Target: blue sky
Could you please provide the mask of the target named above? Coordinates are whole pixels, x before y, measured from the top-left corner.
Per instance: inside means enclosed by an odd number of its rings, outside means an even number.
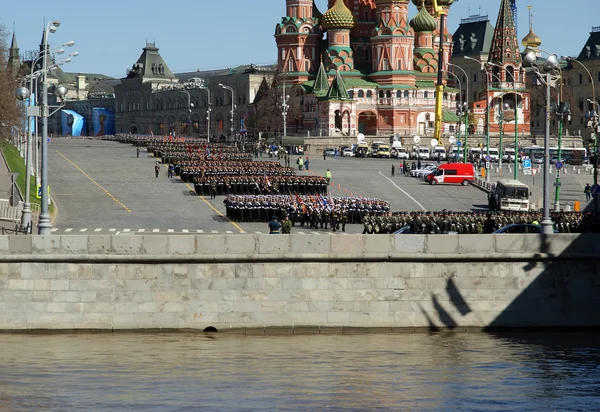
[[[285,13],[285,0],[222,0],[218,1],[200,0],[180,0],[172,2],[151,0],[140,2],[131,0],[92,2],[84,1],[76,3],[59,0],[51,1],[31,0],[27,2],[7,1],[0,17],[0,23],[11,29],[14,21],[21,52],[39,47],[44,20],[59,19],[62,24],[58,31],[50,37],[51,46],[55,46],[73,39],[78,44],[70,51],[78,51],[80,55],[65,67],[65,71],[92,72],[118,77],[125,76],[125,69],[136,61],[146,40],[155,41],[167,63],[174,72],[227,67],[250,63],[261,64],[273,63],[276,59],[276,49],[273,36],[275,25]],[[559,55],[578,55],[589,35],[593,25],[600,26],[597,9],[598,0],[561,1],[557,0],[519,0],[519,38],[528,33],[528,5],[533,5],[534,29],[543,41],[542,48]],[[488,14],[491,22],[495,26],[500,0],[459,0],[452,6],[449,21],[450,32],[456,31],[461,19],[474,14]],[[317,0],[320,9],[324,11],[327,0]],[[416,14],[416,8],[411,4],[411,17]]]

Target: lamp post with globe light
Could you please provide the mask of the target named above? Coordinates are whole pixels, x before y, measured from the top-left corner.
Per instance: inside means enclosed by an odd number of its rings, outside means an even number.
[[[234,136],[234,120],[235,106],[234,102],[235,98],[235,93],[232,87],[225,85],[220,83],[219,86],[222,88],[230,91],[232,96],[231,104],[231,108],[230,119],[231,125],[230,129],[231,137],[232,139]]]
[[[527,67],[531,67],[539,79],[546,89],[545,104],[546,108],[545,113],[544,157],[543,180],[543,213],[541,225],[541,234],[554,234],[553,223],[550,217],[550,180],[549,175],[550,163],[549,152],[550,130],[550,120],[551,110],[550,105],[551,99],[550,94],[551,88],[555,88],[560,77],[559,72],[559,64],[557,56],[553,54],[540,66],[537,63],[537,55],[532,50],[523,56],[523,66]]]

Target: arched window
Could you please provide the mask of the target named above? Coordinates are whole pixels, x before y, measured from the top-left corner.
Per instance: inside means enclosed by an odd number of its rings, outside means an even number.
[[[448,93],[444,93],[443,98],[444,100],[448,100]]]
[[[364,98],[364,92],[363,90],[359,90],[358,93],[358,98]]]
[[[390,90],[389,90],[387,91],[386,92],[386,96],[387,98],[391,98],[392,95]]]
[[[379,98],[383,98],[384,96],[384,92],[383,90],[379,90]]]
[[[397,90],[396,93],[396,98],[401,98],[402,96],[402,92],[401,90]]]
[[[354,91],[353,90],[349,90],[348,93],[349,98],[353,99],[354,95]]]
[[[372,98],[372,92],[373,91],[369,90],[367,92],[367,98]]]
[[[409,97],[409,92],[410,91],[406,90],[404,92],[404,97],[407,98]]]
[[[423,98],[428,98],[429,96],[429,95],[428,91],[424,91],[423,96]]]
[[[506,81],[515,82],[515,76],[514,67],[512,66],[507,66],[506,70],[507,76]]]

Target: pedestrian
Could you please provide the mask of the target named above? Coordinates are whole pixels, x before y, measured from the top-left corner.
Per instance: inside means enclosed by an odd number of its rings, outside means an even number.
[[[139,158],[140,154],[140,148],[138,147],[137,146],[136,151],[137,158]]]
[[[584,191],[584,192],[586,199],[587,202],[591,201],[591,188],[589,183],[585,186]]]
[[[331,180],[332,174],[330,170],[331,169],[327,169],[325,176],[327,184],[328,185],[329,185]]]
[[[394,177],[395,175],[395,166],[393,163],[391,166],[391,177]]]
[[[159,177],[160,169],[160,164],[157,162],[155,166],[155,177],[157,178]]]
[[[168,168],[168,177],[170,180],[173,176],[174,172],[174,165],[172,164],[170,164]]]
[[[300,170],[300,172],[303,168],[304,162],[301,156],[297,159],[298,170]]]
[[[326,160],[327,154],[326,150],[323,150],[323,160]]]
[[[288,215],[285,215],[281,226],[282,234],[291,234],[292,226],[292,222],[289,218]]]
[[[309,159],[307,155],[305,162],[304,163],[306,172],[307,171],[309,171]]]
[[[273,216],[271,221],[270,221],[268,225],[269,229],[269,234],[279,234],[280,232],[281,225],[279,222],[277,217],[275,216]]]

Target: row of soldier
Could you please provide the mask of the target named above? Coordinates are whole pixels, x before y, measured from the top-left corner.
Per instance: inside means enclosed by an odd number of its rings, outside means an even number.
[[[387,216],[366,216],[363,220],[364,229],[362,233],[371,234],[386,234],[393,233],[406,227],[406,233],[417,234],[445,234],[449,233],[468,234],[489,234],[503,227],[514,224],[531,224],[538,225],[542,219],[541,213],[535,212],[451,212],[444,211],[423,213],[415,212],[402,212],[391,214]],[[593,214],[576,212],[560,212],[551,214],[555,232],[561,233],[577,233],[592,232],[596,230]],[[518,226],[515,230],[516,233],[528,233]]]
[[[283,167],[280,163],[274,162],[264,162],[260,161],[252,162],[236,162],[216,161],[194,162],[188,161],[174,164],[174,172],[185,182],[193,182],[195,178],[215,177],[238,176],[295,176],[295,171],[293,168]]]
[[[198,177],[193,178],[195,192],[201,196],[234,195],[277,195],[281,194],[290,195],[327,195],[328,191],[328,185],[325,177],[315,176],[295,176],[291,177],[279,176],[222,176],[220,177],[206,177],[202,178]]]
[[[389,214],[389,203],[380,199],[364,198],[330,197],[307,195],[303,196],[293,195],[270,195],[268,196],[227,196],[224,201],[227,217],[233,221],[246,222],[265,222],[270,220],[272,216],[283,217],[287,215],[293,223],[314,228],[318,226],[325,228],[332,217],[337,217],[337,222],[354,223],[360,223],[365,215],[383,216]]]

